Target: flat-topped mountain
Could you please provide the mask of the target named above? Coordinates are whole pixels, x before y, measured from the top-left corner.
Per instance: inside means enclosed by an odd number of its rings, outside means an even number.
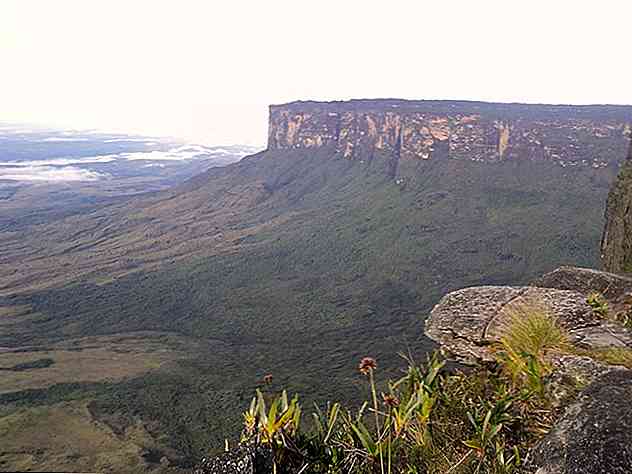
[[[99,471],[103,466],[74,458],[59,445],[28,445],[52,417],[72,426],[90,427],[98,442],[118,447],[143,470],[155,469],[162,456],[182,468],[190,465],[212,446],[221,448],[224,438],[236,435],[243,403],[265,374],[273,373],[274,383],[305,395],[302,402],[357,398],[357,360],[371,354],[385,373],[401,365],[396,353],[407,349],[420,359],[434,345],[422,335],[422,321],[432,306],[448,291],[472,285],[522,285],[562,264],[596,267],[606,198],[626,151],[630,107],[531,106],[456,102],[352,101],[340,103],[298,103],[271,107],[269,148],[234,164],[209,170],[174,188],[148,195],[139,195],[48,222],[29,222],[0,231],[0,367],[9,369],[0,381],[0,429],[12,443],[9,464],[25,470]]]
[[[392,170],[396,174],[398,160],[461,159],[476,161],[524,160],[546,160],[565,166],[582,166],[602,167],[616,162],[626,138],[630,136],[630,123],[632,119],[632,107],[600,105],[590,106],[504,104],[477,102],[445,101],[358,100],[346,102],[296,102],[270,107],[270,117],[268,146],[269,150],[309,148],[332,146],[345,158],[368,159],[376,151],[385,151],[393,155],[394,162]]]

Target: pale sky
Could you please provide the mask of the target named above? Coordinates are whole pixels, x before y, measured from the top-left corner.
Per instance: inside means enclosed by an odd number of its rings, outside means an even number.
[[[332,100],[359,98],[458,99],[558,103],[605,103],[632,104],[632,74],[631,41],[632,3],[628,0],[522,0],[416,0],[332,0],[213,0],[201,1],[173,0],[0,0],[0,121],[17,121],[76,128],[94,128],[179,137],[208,144],[265,144],[268,104],[303,99]]]

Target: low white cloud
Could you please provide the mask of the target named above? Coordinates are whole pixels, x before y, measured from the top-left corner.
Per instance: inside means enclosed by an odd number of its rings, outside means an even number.
[[[152,141],[148,141],[148,137],[125,137],[123,138],[114,138],[103,140],[104,143],[130,142],[135,142],[144,143],[149,146],[150,145],[154,145],[158,144],[158,142]]]
[[[151,162],[146,164],[141,163],[145,167],[166,167],[159,162],[170,161],[187,161],[212,158],[216,159],[218,163],[229,164],[254,151],[251,147],[232,147],[228,148],[216,147],[212,148],[199,145],[185,145],[172,148],[167,151],[125,152],[123,153],[72,158],[54,158],[42,160],[0,162],[0,180],[43,182],[96,181],[110,175],[83,168],[90,165],[120,161],[130,161]]]
[[[46,160],[19,161],[0,162],[0,167],[30,167],[53,166],[64,166],[80,164],[84,165],[88,164],[105,163],[116,161],[118,155],[103,155],[101,156],[97,156],[81,158],[58,158]]]
[[[133,161],[141,160],[152,161],[180,161],[194,158],[199,155],[199,153],[187,154],[179,153],[175,153],[171,151],[152,151],[148,152],[140,152],[122,153],[118,156],[122,159]]]
[[[240,147],[236,149],[227,149],[219,147],[215,148],[209,149],[209,153],[215,155],[223,155],[244,156],[254,153],[261,150],[261,148],[253,147]]]
[[[58,182],[95,181],[107,176],[107,175],[93,171],[70,166],[61,168],[57,167],[39,166],[31,166],[29,167],[7,168],[0,168],[0,180],[24,181],[39,182]]]
[[[80,137],[49,137],[41,140],[39,141],[44,142],[80,142],[89,141],[89,139],[88,138]]]
[[[37,130],[28,129],[22,128],[14,128],[8,127],[2,129],[1,132],[8,135],[23,135],[39,133]]]
[[[144,161],[179,161],[192,160],[203,157],[214,157],[227,155],[231,155],[241,157],[246,155],[246,152],[232,151],[219,148],[210,148],[198,145],[184,145],[165,151],[134,152],[122,153],[116,156],[126,160],[133,161],[143,160]]]

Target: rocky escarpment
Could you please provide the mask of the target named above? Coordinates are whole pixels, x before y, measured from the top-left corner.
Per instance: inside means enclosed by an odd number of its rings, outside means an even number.
[[[446,295],[435,307],[425,324],[425,333],[441,345],[443,349],[462,361],[494,361],[494,347],[498,345],[507,319],[516,307],[542,308],[555,317],[558,323],[566,329],[576,350],[566,355],[557,355],[553,361],[554,371],[549,380],[552,395],[558,404],[568,393],[565,383],[586,386],[571,405],[566,407],[561,418],[556,422],[551,431],[530,450],[524,472],[539,474],[564,474],[629,473],[632,466],[632,434],[632,371],[603,360],[597,361],[592,354],[602,350],[632,351],[632,331],[601,313],[588,303],[588,296],[597,290],[609,303],[608,312],[629,312],[632,307],[632,279],[590,269],[563,267],[534,281],[533,286],[517,287],[490,286],[466,288]],[[589,356],[578,355],[583,348]]]
[[[623,164],[618,177],[609,194],[605,215],[606,222],[601,245],[603,266],[609,271],[620,273],[632,273],[632,144],[629,149],[628,157]]]
[[[450,158],[489,162],[505,160],[549,160],[564,166],[581,166],[604,167],[614,163],[623,155],[632,120],[632,106],[557,106],[445,101],[363,100],[344,102],[300,102],[270,106],[268,149],[289,149],[331,146],[345,158],[365,159],[376,152],[391,153],[395,159],[414,159],[425,160]]]
[[[498,342],[509,318],[523,307],[544,309],[568,332],[572,343],[579,347],[590,349],[610,348],[615,347],[632,349],[632,331],[613,321],[595,312],[587,300],[590,293],[597,291],[603,294],[612,303],[612,311],[625,312],[630,310],[631,303],[632,280],[612,274],[588,269],[564,267],[535,280],[538,286],[513,287],[507,286],[486,286],[466,288],[446,294],[433,309],[425,324],[425,333],[458,359],[469,362],[477,360],[494,361],[493,346]]]

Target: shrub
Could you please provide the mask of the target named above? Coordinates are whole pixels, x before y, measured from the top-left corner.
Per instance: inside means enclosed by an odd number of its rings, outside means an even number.
[[[593,312],[604,318],[608,317],[608,312],[609,308],[607,302],[602,294],[598,292],[592,292],[587,298],[586,302],[593,308]]]
[[[453,474],[478,473],[505,474],[518,472],[528,449],[550,429],[554,413],[546,397],[547,376],[551,371],[551,355],[569,349],[566,335],[547,311],[531,306],[511,307],[496,350],[499,364],[447,370],[441,356],[435,352],[424,364],[418,364],[410,357],[404,357],[407,367],[399,380],[379,382],[377,362],[372,357],[363,358],[358,368],[367,383],[367,400],[355,408],[344,407],[338,403],[328,403],[324,409],[315,408],[310,429],[300,429],[301,408],[296,397],[289,401],[286,391],[268,400],[259,390],[245,415],[244,440],[270,445],[274,454],[274,469],[289,473],[334,474],[338,473],[379,474],[406,473]]]

